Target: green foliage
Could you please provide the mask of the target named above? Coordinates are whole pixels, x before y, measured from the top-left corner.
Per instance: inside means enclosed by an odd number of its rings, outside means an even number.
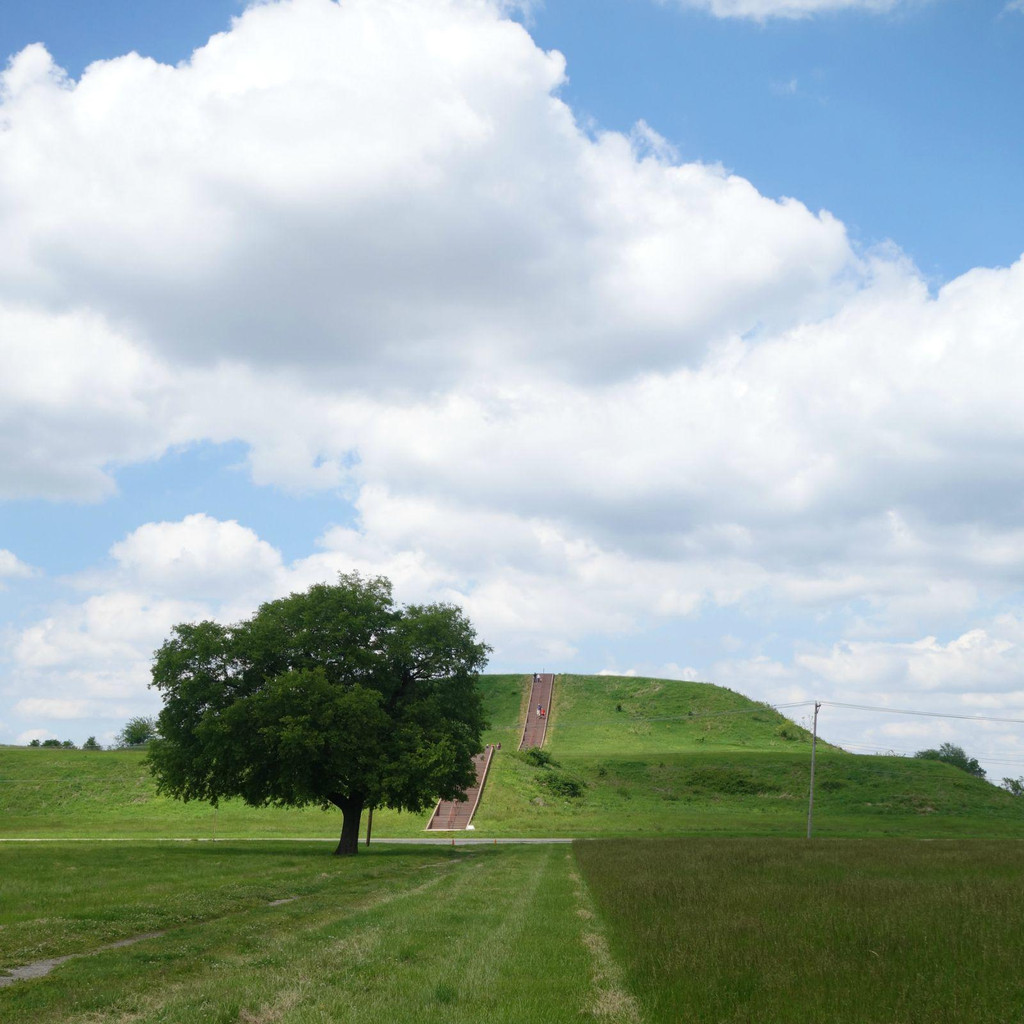
[[[61,741],[54,738],[48,738],[50,739],[43,740],[41,746],[48,748],[60,748],[62,745]]]
[[[1020,797],[1024,797],[1024,777],[1015,778],[1004,777],[1002,781],[1002,787],[1014,796]]]
[[[947,742],[942,744],[938,749],[927,749],[916,752],[914,756],[920,759],[940,761],[951,765],[979,779],[984,779],[986,775],[985,771],[980,765],[976,758],[969,757],[962,747]]]
[[[686,781],[694,790],[729,795],[756,795],[760,793],[778,792],[780,788],[774,781],[756,778],[741,770],[732,769],[726,766],[708,766],[690,772]]]
[[[395,607],[389,580],[351,575],[263,605],[251,619],[229,628],[212,622],[179,625],[156,654],[152,684],[162,692],[165,704],[158,721],[161,738],[151,744],[149,760],[160,793],[215,803],[233,795],[253,806],[335,806],[342,810],[344,821],[339,853],[355,854],[359,820],[365,805],[421,811],[438,797],[457,798],[475,778],[471,757],[480,750],[484,717],[476,679],[488,652],[459,608],[449,605]]]
[[[145,745],[157,737],[158,733],[157,725],[153,717],[136,716],[128,720],[116,739],[116,746],[121,749]]]
[[[557,771],[552,771],[545,774],[542,779],[542,784],[554,795],[569,799],[578,799],[584,795],[585,785],[580,779],[566,773]]]
[[[553,758],[549,752],[539,747],[532,747],[522,752],[522,759],[532,766],[543,768],[557,767],[558,763]]]
[[[99,744],[94,736],[89,736],[82,745],[82,749],[95,751],[102,750],[102,746]]]
[[[29,742],[28,747],[40,747],[41,743],[38,738],[34,738]]]

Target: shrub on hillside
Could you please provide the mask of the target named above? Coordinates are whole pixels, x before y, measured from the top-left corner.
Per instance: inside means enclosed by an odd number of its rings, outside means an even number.
[[[530,748],[523,752],[522,756],[525,761],[534,767],[543,768],[549,768],[558,767],[558,764],[547,751],[536,747]]]
[[[580,780],[562,772],[550,771],[542,780],[547,789],[554,795],[569,799],[576,799],[584,796],[585,784]]]
[[[687,784],[694,789],[724,795],[742,796],[773,792],[778,792],[781,788],[774,782],[754,778],[741,771],[727,768],[704,768],[691,771],[687,778]]]
[[[944,762],[960,769],[975,777],[982,779],[986,778],[986,772],[980,765],[976,758],[969,757],[962,747],[947,742],[942,744],[938,749],[927,749],[916,752],[914,756],[919,759],[934,760]]]

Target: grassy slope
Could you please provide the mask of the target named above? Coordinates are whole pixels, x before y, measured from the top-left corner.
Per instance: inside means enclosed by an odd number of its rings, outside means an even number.
[[[552,706],[547,746],[556,756],[586,754],[648,755],[721,748],[789,751],[811,741],[810,734],[775,710],[725,688],[703,683],[626,677],[559,675]]]
[[[165,837],[329,837],[340,831],[340,813],[334,810],[272,808],[252,809],[237,801],[223,801],[216,811],[205,803],[183,803],[157,794],[153,780],[143,766],[143,751],[80,751],[45,748],[0,747],[0,837]],[[514,749],[518,741],[518,722],[525,711],[527,677],[519,675],[491,675],[484,678],[483,689],[490,726],[483,741]],[[428,815],[377,810],[373,825],[375,835],[412,837],[421,834]]]
[[[533,766],[517,756],[499,758],[475,823],[480,835],[730,835],[799,836],[805,833],[809,779],[810,734],[774,710],[724,688],[699,683],[619,677],[559,676],[545,748],[559,764],[554,771]],[[815,835],[893,836],[1024,836],[1024,801],[944,764],[903,758],[854,756],[819,740]],[[552,775],[575,779],[584,787],[582,799],[561,797],[551,789]]]
[[[533,767],[515,753],[528,696],[528,676],[484,676],[482,686],[491,726],[484,740],[502,743],[475,822],[477,836],[758,835],[797,836],[805,832],[810,740],[807,732],[767,706],[710,684],[616,677],[561,676],[553,699],[547,749],[560,764],[555,770]],[[0,748],[0,836],[332,836],[341,824],[334,811],[248,808],[231,800],[215,812],[205,804],[183,804],[157,796],[138,753]],[[1024,837],[1024,801],[941,763],[899,758],[852,756],[820,742],[815,824],[816,835],[995,836]],[[427,816],[378,811],[374,816],[375,836],[420,836]],[[559,795],[550,785],[568,779],[583,787],[579,799]]]
[[[653,842],[617,841],[577,844],[577,856],[584,876],[612,932],[612,950],[619,956],[649,1024],[683,1021],[756,1021],[760,1024],[817,1024],[821,1022],[928,1024],[1007,1024],[1020,1019],[1024,986],[1019,966],[1024,920],[1024,882],[1020,842],[795,841],[679,839]]]
[[[571,1022],[583,1019],[602,994],[592,978],[588,940],[594,928],[578,911],[584,908],[573,876],[574,860],[569,847],[499,847],[476,851],[427,848],[379,849],[340,861],[313,844],[227,844],[88,844],[0,848],[0,873],[9,896],[0,907],[0,962],[8,966],[96,947],[147,930],[168,928],[166,935],[62,964],[48,977],[0,989],[0,1022],[132,1022],[159,1024],[359,1022]],[[271,907],[269,901],[291,898],[295,901]]]

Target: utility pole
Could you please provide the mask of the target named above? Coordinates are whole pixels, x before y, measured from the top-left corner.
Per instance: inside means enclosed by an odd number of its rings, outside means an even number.
[[[815,772],[816,740],[818,712],[821,706],[820,702],[815,701],[814,708],[812,739],[812,746],[810,772],[810,780],[808,814],[807,825],[807,838],[810,839],[812,835]]]

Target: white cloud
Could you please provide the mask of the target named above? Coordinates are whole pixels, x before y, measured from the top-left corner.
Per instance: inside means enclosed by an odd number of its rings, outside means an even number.
[[[827,13],[858,11],[869,13],[883,13],[920,4],[924,0],[659,0],[663,3],[673,2],[680,6],[703,11],[720,18],[745,18],[761,21],[773,18],[799,19]]]
[[[170,373],[161,363],[107,323],[102,315],[88,311],[52,312],[0,300],[0,343],[5,367],[0,384],[0,499],[32,498],[97,500],[114,489],[108,473],[110,462],[133,462],[159,455],[168,445],[192,435],[175,427],[181,413],[168,409]]]
[[[20,560],[11,552],[5,549],[0,549],[0,587],[5,579],[28,578],[34,574],[33,568]]]
[[[236,521],[222,521],[196,513],[179,522],[145,523],[111,548],[113,566],[85,573],[73,581],[87,596],[55,605],[46,617],[14,632],[6,646],[9,666],[7,693],[32,694],[14,703],[12,712],[27,721],[125,717],[138,713],[153,713],[160,705],[156,695],[147,691],[153,652],[163,643],[175,623],[211,618],[232,621],[252,613],[261,601],[287,593],[289,580],[278,551]]]
[[[391,575],[402,600],[459,600],[506,663],[571,657],[589,636],[616,637],[723,608],[750,615],[831,616],[829,640],[792,663],[774,654],[722,662],[702,676],[773,698],[812,693],[811,672],[860,692],[891,686],[977,690],[976,700],[1003,700],[1018,656],[1009,626],[969,628],[1023,589],[1024,422],[1016,383],[1024,377],[1024,264],[972,271],[934,293],[897,250],[855,255],[839,222],[788,199],[773,201],[721,167],[682,163],[652,129],[587,135],[558,96],[565,66],[484,0],[299,0],[258,5],[178,68],[131,56],[92,65],[77,83],[64,78],[40,46],[21,52],[5,74],[0,112],[0,346],[0,497],[98,500],[112,491],[115,469],[197,441],[245,441],[253,481],[294,491],[338,491],[358,509],[357,525],[328,531],[317,551],[292,563],[243,524],[202,515],[142,525],[112,547],[110,563],[78,578],[79,595],[19,630],[11,650],[17,684],[37,702],[145,702],[150,654],[177,620],[248,615],[260,601],[352,568]],[[782,7],[753,1],[715,7],[715,13],[766,17]],[[0,552],[0,576],[24,575],[27,566]],[[807,1],[803,13],[840,7]]]
[[[64,720],[76,720],[109,713],[110,709],[99,702],[86,700],[71,700],[47,698],[26,698],[17,702],[14,707],[15,712],[28,718],[40,718]]]
[[[251,530],[233,521],[220,521],[198,512],[179,521],[144,524],[111,548],[111,554],[117,563],[119,571],[144,592],[205,600],[222,599],[264,588],[268,579],[279,578],[282,568],[280,553]]]
[[[1020,642],[1022,631],[1020,621],[1009,619],[1000,622],[993,631],[980,628],[969,631],[945,644],[930,636],[911,643],[851,641],[836,645],[826,653],[807,653],[797,657],[796,665],[837,688],[848,687],[859,690],[867,686],[875,690],[915,695],[935,692],[960,695],[969,689],[972,702],[985,694],[989,707],[1001,691],[1018,692],[1024,665],[1024,646]]]
[[[613,132],[589,138],[554,94],[565,78],[563,57],[537,49],[523,28],[480,0],[284,0],[254,7],[175,69],[133,55],[92,64],[77,83],[63,77],[38,45],[17,54],[3,79],[0,191],[1,292],[53,309],[97,309],[167,355],[206,365],[219,359],[304,368],[317,378],[370,387],[420,386],[539,362],[564,375],[607,375],[694,361],[717,334],[791,322],[798,313],[831,306],[844,277],[858,270],[842,226],[827,214],[813,215],[795,200],[770,201],[744,180],[710,165],[676,165],[643,127],[634,142]]]

